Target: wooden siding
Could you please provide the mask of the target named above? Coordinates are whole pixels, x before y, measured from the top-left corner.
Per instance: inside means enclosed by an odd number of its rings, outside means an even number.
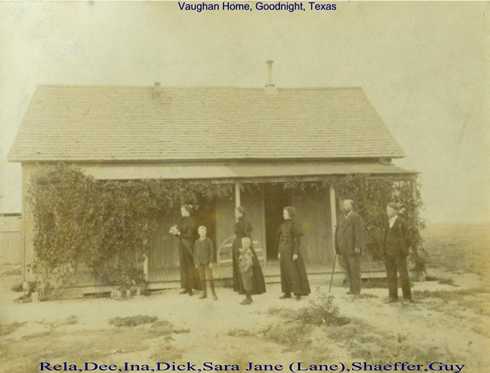
[[[328,191],[316,192],[309,191],[307,192],[295,193],[292,197],[292,204],[297,210],[297,219],[302,225],[304,232],[304,236],[302,240],[302,251],[306,264],[331,264],[334,257],[332,243],[330,207]]]
[[[29,163],[22,163],[22,203],[23,209],[22,213],[23,219],[24,245],[24,279],[29,281],[34,280],[31,269],[31,266],[34,260],[34,250],[33,245],[34,231],[34,227],[32,211],[28,196],[28,191],[30,184],[30,182],[35,166]]]
[[[161,218],[159,228],[154,237],[148,256],[148,281],[165,281],[166,277],[165,273],[169,270],[179,268],[179,254],[178,239],[168,233],[170,227],[178,222],[179,218],[178,210],[176,208],[176,211],[168,216]]]

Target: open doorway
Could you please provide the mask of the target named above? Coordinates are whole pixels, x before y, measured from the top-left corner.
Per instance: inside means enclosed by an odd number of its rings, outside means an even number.
[[[195,221],[198,227],[202,225],[206,226],[207,230],[207,237],[211,239],[216,245],[216,204],[214,200],[199,201],[199,207],[195,214]],[[197,236],[197,229],[196,231],[196,238]]]
[[[279,228],[283,220],[282,215],[283,208],[291,204],[291,193],[284,190],[282,184],[266,184],[264,189],[265,195],[265,218],[266,238],[267,260],[276,260],[278,253],[277,241]]]

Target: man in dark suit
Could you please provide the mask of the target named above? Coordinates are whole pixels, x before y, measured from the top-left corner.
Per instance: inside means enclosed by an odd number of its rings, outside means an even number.
[[[360,215],[353,211],[353,200],[344,200],[342,206],[344,217],[340,222],[336,229],[335,239],[336,245],[336,253],[341,256],[343,263],[345,267],[350,288],[349,294],[360,295],[361,285],[360,262],[361,252],[365,244],[364,223]]]
[[[385,259],[389,292],[389,302],[394,302],[398,301],[398,278],[397,273],[399,273],[402,288],[403,298],[408,301],[412,302],[411,291],[407,266],[407,257],[409,253],[409,249],[410,245],[408,241],[406,223],[402,217],[398,213],[398,206],[394,203],[389,203],[386,208],[388,220],[385,226],[384,243],[383,247]]]

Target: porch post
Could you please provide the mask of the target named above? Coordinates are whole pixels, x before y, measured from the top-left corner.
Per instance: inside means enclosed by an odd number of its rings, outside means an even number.
[[[411,183],[412,193],[412,197],[415,202],[417,198],[417,182],[415,178],[412,178]]]
[[[148,281],[149,276],[149,264],[148,257],[145,253],[144,257],[143,266],[143,270],[144,280],[147,281]]]
[[[235,206],[236,208],[241,206],[240,183],[236,182],[234,186],[235,186]]]
[[[332,248],[334,256],[334,260],[337,260],[335,252],[335,235],[337,223],[336,208],[336,194],[333,185],[329,185],[330,205],[331,220],[332,242]]]

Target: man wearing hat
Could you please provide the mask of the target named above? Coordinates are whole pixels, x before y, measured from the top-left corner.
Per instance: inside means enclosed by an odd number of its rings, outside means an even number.
[[[407,265],[407,257],[409,253],[409,249],[410,245],[408,241],[407,230],[407,226],[404,220],[399,214],[399,206],[392,202],[388,204],[386,209],[388,220],[385,226],[384,245],[383,245],[389,292],[389,303],[398,301],[398,279],[397,272],[399,275],[402,287],[403,298],[408,301],[412,302],[412,298],[408,272]]]
[[[361,285],[360,262],[361,252],[365,245],[365,238],[364,223],[360,215],[353,210],[353,199],[345,199],[342,204],[344,215],[336,229],[335,240],[335,247],[337,255],[341,256],[343,264],[345,267],[350,289],[349,294],[360,295]]]

